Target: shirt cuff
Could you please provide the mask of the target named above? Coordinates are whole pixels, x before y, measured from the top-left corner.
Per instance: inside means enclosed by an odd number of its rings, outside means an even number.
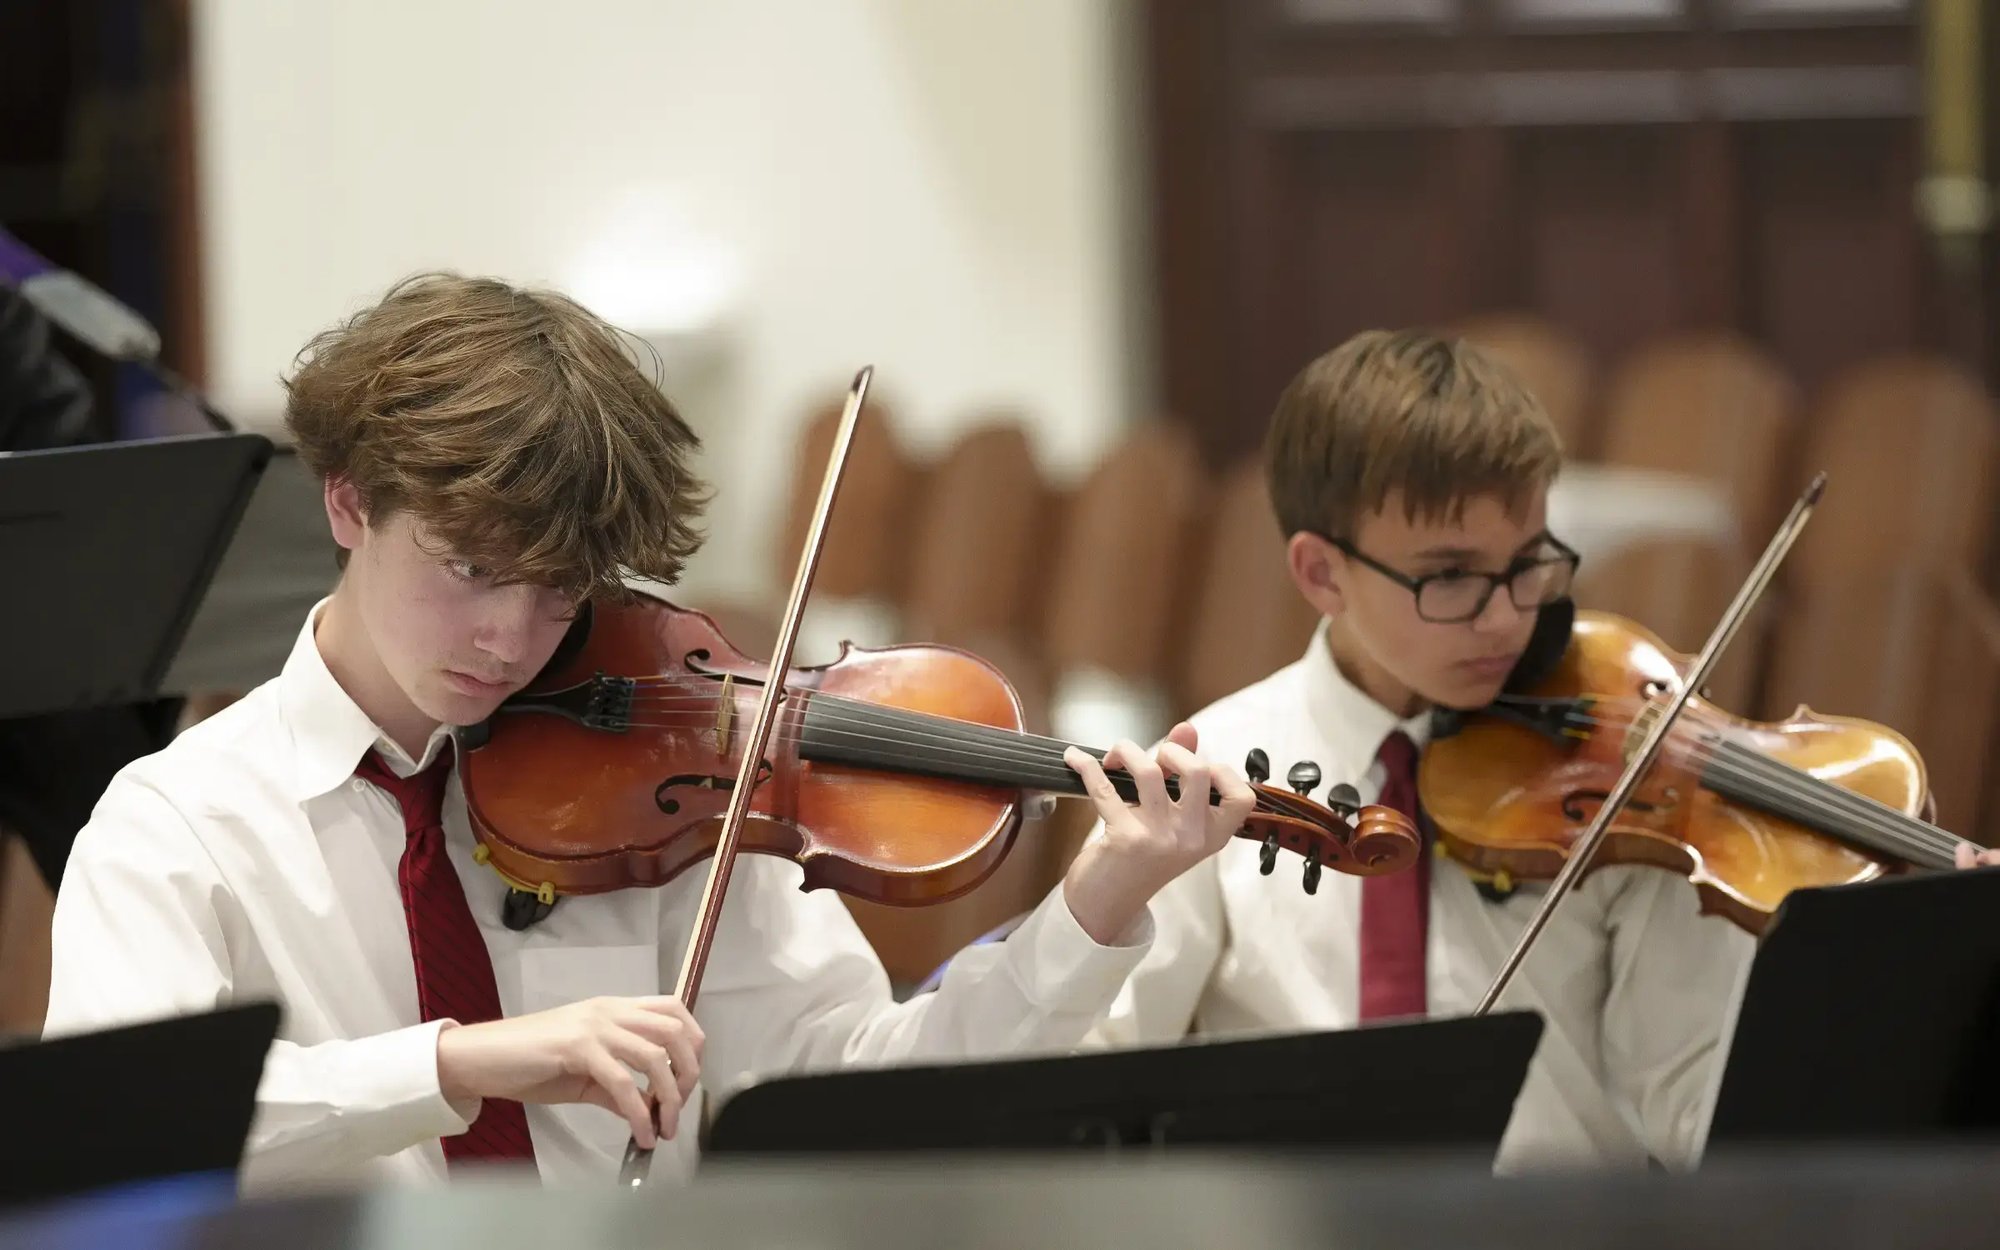
[[[347,1089],[348,1097],[335,1099],[358,1125],[366,1125],[365,1134],[379,1142],[379,1153],[391,1153],[407,1148],[410,1143],[467,1132],[480,1107],[479,1100],[472,1101],[468,1118],[443,1095],[438,1069],[437,1041],[445,1022],[436,1021],[344,1043],[338,1059],[340,1073],[333,1085]]]
[[[1098,942],[1081,926],[1070,909],[1060,882],[1042,903],[1005,941],[1004,946],[1018,982],[1039,1006],[1077,1009],[1087,1002],[1108,1005],[1151,948],[1156,929],[1149,906],[1109,945]]]

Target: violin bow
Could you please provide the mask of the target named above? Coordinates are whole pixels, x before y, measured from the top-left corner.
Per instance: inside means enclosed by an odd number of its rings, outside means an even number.
[[[769,667],[773,680],[765,681],[761,701],[743,746],[741,760],[724,818],[722,832],[710,862],[709,874],[674,995],[692,1012],[709,956],[747,812],[778,707],[787,692],[781,676],[789,670],[805,601],[820,560],[829,515],[834,504],[860,412],[872,377],[872,366],[865,366],[856,374],[850,389]],[[642,1185],[652,1152],[639,1146],[636,1137],[629,1140],[620,1173],[620,1183],[632,1189]]]
[[[1650,767],[1690,697],[1704,686],[1709,672],[1763,592],[1824,493],[1827,475],[1821,470],[1801,495],[1717,624],[1690,673],[1668,704],[1654,716],[1649,730],[1577,846],[1563,866],[1517,944],[1472,1013],[1474,1017],[1486,1015],[1503,992],[1556,907],[1581,876],[1612,822],[1628,801],[1640,777]]]

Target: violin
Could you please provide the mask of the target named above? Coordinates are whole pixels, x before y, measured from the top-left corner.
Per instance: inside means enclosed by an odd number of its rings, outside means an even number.
[[[1656,763],[1640,776],[1629,800],[1612,821],[1592,865],[1643,862],[1681,873],[1698,889],[1704,910],[1761,935],[1783,898],[1793,889],[1859,883],[1913,867],[1949,869],[1958,839],[1919,817],[1932,812],[1924,764],[1907,738],[1883,725],[1799,708],[1784,721],[1761,722],[1730,713],[1694,692]],[[1671,649],[1644,626],[1610,613],[1567,609],[1549,619],[1569,631],[1556,662],[1470,716],[1450,716],[1419,760],[1418,793],[1445,853],[1505,891],[1516,880],[1548,880],[1557,875],[1628,761],[1632,747],[1662,698],[1684,690],[1693,658]]]
[[[756,707],[772,683],[772,666],[743,655],[708,616],[635,591],[627,601],[591,601],[541,674],[484,723],[459,730],[459,765],[478,859],[547,906],[558,896],[664,885],[715,853]],[[786,670],[768,749],[759,761],[738,850],[789,858],[802,865],[806,889],[827,888],[875,903],[912,906],[946,902],[976,888],[998,868],[1017,837],[1026,795],[1084,796],[1082,778],[1062,759],[1069,743],[1024,732],[1021,699],[997,668],[967,651],[933,644],[844,649],[829,665]],[[1290,792],[1262,783],[1263,752],[1247,762],[1257,804],[1238,835],[1263,842],[1265,872],[1273,871],[1280,850],[1302,858],[1304,889],[1314,893],[1324,869],[1363,876],[1398,871],[1413,865],[1421,841],[1409,819],[1389,807],[1359,805],[1352,785],[1334,785],[1322,805],[1307,796],[1321,781],[1318,766],[1303,760],[1289,771]],[[1114,768],[1106,774],[1127,801],[1137,801],[1130,775]]]
[[[1827,476],[1822,470],[1801,493],[1698,655],[1689,660],[1634,623],[1603,613],[1579,614],[1567,599],[1544,609],[1509,687],[1492,705],[1471,715],[1448,714],[1419,763],[1418,792],[1438,830],[1441,852],[1491,874],[1548,879],[1549,888],[1472,1014],[1490,1013],[1561,902],[1584,874],[1607,862],[1649,863],[1682,872],[1696,885],[1704,908],[1761,935],[1792,888],[1841,885],[1911,868],[1950,869],[1962,840],[1914,816],[1930,800],[1922,763],[1908,741],[1884,727],[1849,718],[1821,717],[1802,706],[1784,723],[1755,722],[1721,711],[1702,694],[1704,683],[1823,496]]]

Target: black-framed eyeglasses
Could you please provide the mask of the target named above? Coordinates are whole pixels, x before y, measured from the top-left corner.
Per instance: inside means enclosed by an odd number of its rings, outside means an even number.
[[[1497,588],[1505,584],[1514,607],[1523,611],[1536,610],[1566,596],[1570,590],[1581,558],[1578,553],[1552,536],[1543,535],[1540,547],[1532,554],[1519,557],[1498,574],[1453,569],[1413,578],[1359,551],[1350,541],[1328,537],[1328,541],[1354,560],[1412,591],[1420,618],[1433,623],[1465,623],[1483,614]]]

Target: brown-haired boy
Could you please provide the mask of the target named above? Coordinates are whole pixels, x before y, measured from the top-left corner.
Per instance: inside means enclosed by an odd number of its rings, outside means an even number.
[[[1191,717],[1210,758],[1236,760],[1261,747],[1280,779],[1294,760],[1317,762],[1327,783],[1352,782],[1362,797],[1414,812],[1413,762],[1429,734],[1432,709],[1481,707],[1499,692],[1527,646],[1541,606],[1567,596],[1576,558],[1546,530],[1546,493],[1560,466],[1559,440],[1538,404],[1510,375],[1469,345],[1414,332],[1365,332],[1307,366],[1281,395],[1267,440],[1269,484],[1295,585],[1324,618],[1302,659]],[[1234,1032],[1347,1028],[1371,1019],[1467,1013],[1486,990],[1541,898],[1534,887],[1494,900],[1456,863],[1423,855],[1415,871],[1372,879],[1330,874],[1310,897],[1287,874],[1261,875],[1258,847],[1244,842],[1195,867],[1155,898],[1156,942],[1094,1039],[1124,1045]],[[1718,1032],[1753,942],[1725,921],[1698,915],[1695,892],[1673,874],[1647,867],[1607,867],[1588,875],[1553,915],[1501,1004],[1540,1009],[1547,1027],[1497,1160],[1503,1169],[1546,1163],[1687,1163],[1697,1154]]]
[[[244,1174],[252,1190],[283,1182],[441,1180],[457,1162],[531,1161],[545,1180],[611,1183],[629,1134],[654,1146],[653,1095],[675,1167],[690,1161],[694,1091],[797,1068],[1070,1047],[1101,1014],[1150,941],[1149,899],[1163,884],[1231,838],[1252,804],[1241,777],[1198,761],[1185,726],[1154,754],[1122,742],[1106,758],[1132,772],[1141,800],[1128,808],[1089,755],[1070,753],[1108,825],[1013,939],[967,963],[934,997],[894,1003],[883,969],[836,895],[800,892],[797,865],[753,854],[736,866],[696,1018],[670,994],[707,874],[690,872],[668,886],[567,898],[526,929],[502,922],[503,880],[475,862],[450,728],[482,722],[550,660],[586,596],[621,593],[628,575],[672,584],[695,545],[704,489],[690,468],[697,440],[610,328],[562,296],[444,274],[410,282],[312,345],[290,385],[289,426],[323,490],[343,569],[337,588],[309,616],[281,675],[117,776],[76,843],[55,912],[50,1034],[273,997],[285,1009],[281,1037],[268,1059]],[[1167,798],[1169,772],[1188,799]]]

